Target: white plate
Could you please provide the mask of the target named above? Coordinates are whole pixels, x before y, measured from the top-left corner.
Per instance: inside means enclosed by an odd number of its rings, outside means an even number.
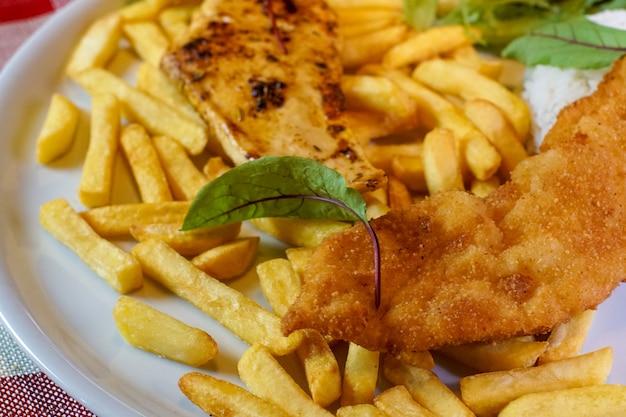
[[[88,108],[90,98],[79,88],[62,77],[62,68],[70,49],[79,35],[93,18],[124,3],[120,0],[84,0],[73,2],[56,15],[21,48],[0,75],[0,230],[0,314],[7,327],[27,352],[47,374],[74,397],[101,417],[112,416],[163,415],[200,416],[205,415],[183,397],[177,387],[177,379],[192,368],[157,357],[130,347],[119,336],[110,314],[118,295],[86,267],[69,251],[41,229],[38,223],[38,206],[52,199],[64,196],[76,209],[82,209],[76,195],[84,144],[75,146],[70,154],[48,167],[37,165],[35,158],[35,140],[52,92],[62,92],[84,109]],[[135,295],[191,324],[208,330],[220,342],[221,354],[203,370],[237,382],[236,362],[247,346],[204,315],[156,286],[149,284]],[[615,361],[609,382],[626,384],[626,289],[620,288],[599,310],[585,349],[589,351],[609,344],[616,350]],[[262,303],[260,292],[251,276],[237,281],[234,286]],[[261,251],[262,258],[280,254],[280,246],[266,239]],[[446,369],[436,368],[443,380],[454,388],[458,378]],[[133,192],[123,188],[124,178],[119,178],[117,183],[122,195]],[[85,130],[77,136],[85,139]]]

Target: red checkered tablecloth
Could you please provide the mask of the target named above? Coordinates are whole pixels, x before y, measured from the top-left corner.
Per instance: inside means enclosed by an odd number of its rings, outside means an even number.
[[[0,417],[53,417],[96,416],[71,397],[42,372],[37,367],[26,355],[14,341],[4,327],[0,323]],[[0,0],[0,71],[23,42],[35,31],[58,9],[67,4],[71,0]]]

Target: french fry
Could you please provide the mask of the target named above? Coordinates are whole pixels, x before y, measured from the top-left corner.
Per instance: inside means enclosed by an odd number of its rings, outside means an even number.
[[[66,74],[72,77],[85,70],[90,68],[103,67],[108,63],[115,53],[122,35],[122,21],[121,16],[117,13],[112,13],[95,20],[81,37],[78,43],[72,52],[65,69]]]
[[[341,88],[345,96],[347,109],[357,111],[370,111],[383,112],[388,115],[392,115],[400,118],[404,118],[416,115],[416,104],[395,84],[390,80],[384,77],[368,75],[343,75],[341,82]]]
[[[241,276],[251,267],[256,255],[260,240],[258,236],[240,238],[207,250],[197,255],[191,260],[192,264],[209,275],[220,280],[229,280]]]
[[[449,130],[436,128],[429,132],[425,136],[422,155],[424,168],[424,175],[428,190],[431,195],[435,194],[439,192],[457,189],[461,191],[464,187],[460,164],[457,158],[458,153],[455,147],[455,140],[453,134]]]
[[[86,70],[73,77],[76,82],[92,95],[107,93],[113,93],[124,105],[125,113],[128,118],[141,124],[153,135],[165,135],[173,138],[183,145],[191,155],[196,155],[202,152],[207,144],[208,138],[205,126],[199,124],[175,112],[171,111],[170,107],[133,87],[112,73],[106,70],[96,68]]]
[[[131,123],[123,128],[120,140],[122,149],[132,171],[134,178],[139,190],[141,201],[147,203],[155,203],[169,201],[173,200],[168,181],[162,168],[156,151],[150,137],[143,127],[139,124]]]
[[[285,253],[295,273],[302,279],[304,272],[305,271],[310,258],[312,255],[315,249],[311,247],[291,247],[286,249]]]
[[[518,368],[524,368],[534,366],[537,360],[546,350],[548,343],[540,341],[528,340],[521,338],[514,338],[496,341],[492,343],[466,345],[447,347],[438,350],[448,356],[465,365],[481,372],[503,371]]]
[[[404,385],[407,389],[415,401],[437,415],[453,417],[458,416],[471,417],[475,415],[433,372],[428,369],[410,366],[391,356],[385,355],[383,361],[383,374],[390,382],[396,385]]]
[[[183,394],[193,403],[210,415],[217,417],[291,417],[283,409],[266,400],[260,398],[241,387],[232,383],[214,377],[210,375],[197,372],[193,372],[183,375],[179,380],[178,385]]]
[[[223,158],[219,156],[209,158],[203,167],[202,171],[207,178],[208,182],[218,177],[222,174],[228,171],[232,167],[225,163]]]
[[[485,180],[473,179],[470,185],[470,192],[471,192],[479,197],[485,197],[500,186],[500,181],[497,176],[493,176]]]
[[[418,403],[413,399],[405,386],[401,385],[397,385],[387,389],[377,396],[374,400],[374,405],[388,415],[396,417],[437,417],[437,415],[433,413]]]
[[[389,172],[396,178],[402,182],[409,190],[420,193],[424,193],[428,191],[424,162],[424,159],[422,155],[417,156],[405,155],[394,155],[391,160],[391,168]]]
[[[496,105],[489,101],[481,99],[475,99],[466,102],[464,106],[464,113],[469,120],[485,135],[498,151],[501,156],[502,160],[501,166],[503,170],[503,174],[507,179],[510,172],[514,169],[517,164],[529,156],[521,141],[510,122],[502,112]]]
[[[168,36],[171,42],[175,42],[183,37],[187,32],[193,12],[197,9],[197,5],[181,5],[179,6],[173,6],[163,9],[158,16],[158,21],[164,31]]]
[[[408,365],[415,367],[419,367],[427,369],[431,369],[435,367],[434,359],[430,351],[417,351],[413,352],[401,351],[393,356],[398,359],[402,362]]]
[[[288,218],[259,218],[250,220],[250,223],[260,230],[277,239],[294,246],[303,247],[316,247],[328,235],[347,229],[350,225],[346,223],[322,219],[323,220],[294,219]]]
[[[469,67],[481,74],[495,80],[499,80],[504,68],[503,60],[487,58],[480,55],[473,45],[469,45],[467,46],[458,48],[452,51],[446,56],[455,61],[461,64]]]
[[[50,103],[42,128],[37,138],[36,149],[37,161],[41,164],[47,164],[66,153],[71,148],[79,118],[79,110],[73,103],[61,94],[55,93],[52,97]]]
[[[566,322],[559,325],[553,329],[547,340],[548,345],[546,350],[539,358],[538,363],[542,364],[548,362],[575,356],[579,354],[582,348],[593,319],[596,310],[587,310],[573,316]]]
[[[406,143],[396,144],[390,144],[374,142],[371,142],[364,147],[365,154],[369,161],[376,167],[382,169],[388,173],[393,171],[392,162],[393,158],[398,156],[413,157],[417,157],[421,159],[423,145],[421,141],[414,140]]]
[[[508,404],[497,416],[502,417],[533,417],[537,416],[548,417],[559,417],[565,415],[569,417],[584,417],[589,416],[618,417],[626,414],[626,386],[607,384],[553,391],[528,394],[522,396]]]
[[[400,68],[405,66],[422,62],[443,55],[459,48],[471,45],[476,42],[480,35],[477,30],[460,25],[442,25],[415,32],[402,42],[395,45],[386,52],[382,59],[382,65],[391,68]]]
[[[218,346],[214,339],[204,331],[189,325],[140,301],[127,296],[122,296],[118,300],[113,310],[113,315],[117,328],[124,339],[131,345],[163,357],[192,366],[200,366],[206,364],[218,354]]]
[[[339,28],[350,26],[359,25],[374,20],[378,20],[387,21],[393,19],[400,21],[402,18],[402,8],[392,7],[394,6],[381,7],[371,6],[349,7],[334,7],[332,6],[338,17]]]
[[[324,337],[318,332],[314,330],[305,330],[302,342],[297,350],[297,354],[303,366],[310,393],[314,402],[322,406],[328,406],[341,396],[341,376],[337,360]],[[301,283],[299,278],[292,268],[290,261],[279,258],[275,258],[257,265],[257,270],[262,290],[272,308],[279,317],[283,317],[301,290]]]
[[[251,345],[258,343],[266,345],[278,356],[291,353],[300,345],[303,336],[301,332],[295,332],[288,336],[282,335],[280,318],[266,310],[240,292],[209,276],[195,267],[165,243],[157,240],[150,240],[136,244],[130,252],[140,263],[145,274],[159,282],[171,291],[220,323],[238,337]]]
[[[119,13],[122,18],[124,22],[128,22],[152,20],[156,17],[159,11],[159,6],[154,2],[144,0],[140,0],[129,4],[120,9]]]
[[[136,22],[128,22],[123,25],[123,31],[125,36],[132,46],[134,50],[142,60],[158,69],[161,59],[167,50],[170,44],[169,39],[163,32],[159,25],[153,21],[138,21]]]
[[[143,283],[143,277],[140,265],[134,257],[112,243],[98,236],[94,231],[69,204],[65,199],[59,198],[43,204],[40,208],[39,220],[44,229],[72,251],[99,276],[118,292],[124,294],[141,287]]]
[[[313,401],[292,378],[272,355],[268,348],[260,344],[255,344],[246,350],[238,362],[239,376],[248,387],[252,393],[273,403],[282,408],[291,415],[295,415],[311,417],[331,417],[332,414]],[[268,381],[273,381],[269,385]]]
[[[404,208],[410,206],[413,202],[410,190],[403,182],[393,175],[388,177],[388,193],[389,207],[392,209],[397,209]]]
[[[91,227],[98,235],[107,238],[115,238],[129,236],[131,226],[142,223],[174,223],[180,225],[183,221],[190,205],[189,201],[170,201],[172,202],[152,203],[134,203],[104,206],[81,212],[80,215]]]
[[[154,136],[153,142],[174,198],[178,200],[193,200],[198,192],[208,181],[206,177],[196,166],[180,143],[167,136]]]
[[[408,31],[408,27],[403,24],[399,24],[361,35],[348,38],[344,40],[344,44],[341,53],[343,63],[346,68],[357,68],[366,64],[379,62],[386,51],[392,46],[403,40]]]
[[[166,104],[170,106],[173,110],[178,112],[201,125],[204,125],[204,122],[189,101],[159,68],[146,62],[142,62],[138,68],[136,77],[137,89],[146,93]]]
[[[395,82],[408,94],[416,100],[419,106],[422,123],[431,128],[437,127],[450,130],[456,139],[456,148],[461,156],[463,175],[468,168],[476,178],[483,180],[492,176],[499,168],[501,161],[500,155],[487,139],[463,114],[452,102],[408,76],[397,70],[390,70],[374,65],[369,65],[362,69],[362,73],[368,73],[385,76]]]
[[[378,381],[378,375],[380,352],[370,351],[354,343],[350,343],[348,349],[345,365],[341,399],[341,406],[360,404],[358,403],[372,403],[375,393],[376,385]]]
[[[259,283],[264,294],[273,310],[279,317],[283,317],[289,308],[301,291],[301,282],[299,277],[292,268],[290,262],[286,259],[280,258],[276,258],[260,263],[257,267],[257,273],[259,277]]]
[[[191,231],[181,231],[181,224],[173,223],[141,223],[135,224],[130,227],[130,233],[137,241],[141,242],[152,239],[157,239],[166,243],[182,256],[194,256],[223,244],[234,240],[239,234],[241,227],[241,222],[236,222],[217,226],[208,227]]]
[[[526,140],[530,127],[530,113],[528,107],[519,96],[510,91],[500,83],[482,75],[470,68],[450,60],[438,59],[432,59],[424,62],[417,66],[412,75],[419,81],[439,92],[458,96],[467,101],[474,99],[482,99],[490,101],[500,108],[512,124],[519,138]]]
[[[106,94],[92,97],[90,135],[88,149],[84,161],[78,191],[78,195],[81,202],[88,207],[102,206],[110,203],[114,164],[119,143],[119,138],[121,111],[119,103],[114,95]]]
[[[401,19],[396,16],[389,16],[385,17],[381,16],[382,17],[375,17],[371,20],[363,21],[347,25],[343,25],[340,23],[338,27],[338,31],[342,37],[347,38],[365,35],[374,31],[383,29],[401,23]]]
[[[352,405],[340,407],[337,411],[336,414],[337,417],[389,417],[389,414],[385,413],[375,406],[371,404],[358,404],[356,405]]]
[[[462,399],[479,417],[494,416],[498,414],[506,404],[526,394],[587,386],[604,383],[611,369],[613,358],[613,352],[610,346],[587,354],[546,363],[538,366],[527,368],[520,368],[508,371],[484,373],[461,378],[460,385]]]

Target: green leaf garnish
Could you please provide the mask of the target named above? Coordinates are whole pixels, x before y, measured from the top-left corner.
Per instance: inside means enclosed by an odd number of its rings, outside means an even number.
[[[353,222],[360,221],[366,228],[372,240],[374,250],[375,288],[375,303],[377,308],[380,304],[380,250],[377,237],[367,218],[365,201],[358,191],[347,187],[344,177],[336,171],[312,159],[292,156],[268,156],[239,165],[228,171],[206,185],[199,191],[191,205],[183,223],[182,230],[190,230],[256,218],[269,217],[278,217],[312,219],[324,219]]]
[[[567,21],[547,25],[532,31],[528,34],[513,41],[501,52],[504,57],[516,59],[528,66],[547,65],[564,68],[593,69],[607,67],[626,52],[626,32],[597,24],[584,17],[578,17]]]

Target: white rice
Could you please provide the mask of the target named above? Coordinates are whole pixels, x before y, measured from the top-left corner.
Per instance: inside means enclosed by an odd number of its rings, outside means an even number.
[[[565,69],[542,65],[526,69],[524,76],[522,97],[528,104],[532,112],[534,146],[539,147],[545,135],[553,125],[559,112],[563,107],[580,98],[591,94],[596,88],[603,75],[610,69],[608,68],[593,70]],[[626,30],[626,10],[610,10],[587,17],[596,23],[619,29]]]

